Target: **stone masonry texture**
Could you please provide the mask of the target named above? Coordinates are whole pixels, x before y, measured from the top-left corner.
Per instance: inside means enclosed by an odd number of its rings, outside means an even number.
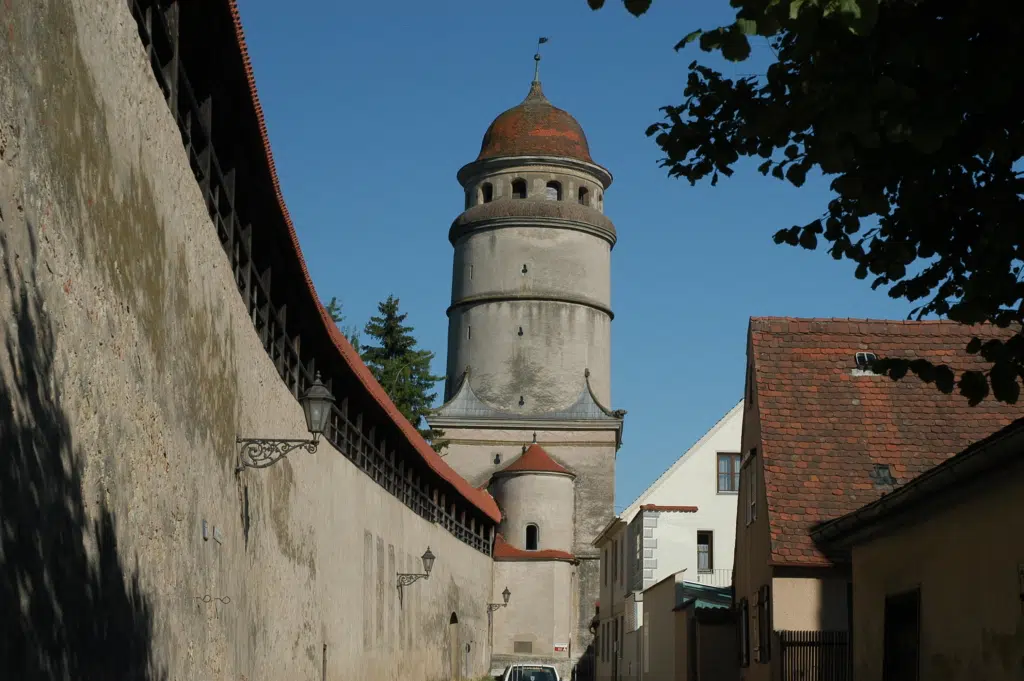
[[[0,611],[0,679],[136,679],[181,681],[303,679],[358,679],[447,679],[459,663],[474,677],[487,673],[486,612],[492,580],[490,559],[409,510],[326,443],[313,455],[300,451],[271,468],[234,474],[236,437],[307,437],[301,411],[260,345],[188,162],[177,125],[156,82],[125,0],[0,1],[0,287]],[[395,571],[420,572],[419,557],[429,545],[437,559],[431,578],[397,592]]]

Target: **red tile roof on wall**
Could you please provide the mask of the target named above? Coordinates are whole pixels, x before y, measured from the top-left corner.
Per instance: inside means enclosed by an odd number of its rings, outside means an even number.
[[[568,552],[550,549],[529,551],[517,548],[508,543],[501,534],[496,534],[493,550],[493,559],[499,561],[576,561],[575,556]]]
[[[338,352],[368,392],[400,429],[414,449],[434,472],[453,486],[459,494],[496,522],[500,522],[501,514],[494,499],[485,491],[477,489],[460,476],[435,452],[414,427],[399,411],[362,361],[358,354],[337,328],[320,302],[303,256],[295,228],[284,200],[271,150],[264,114],[259,99],[252,66],[248,53],[236,0],[227,0],[235,29],[235,35],[246,73],[252,105],[258,120],[266,160],[272,180],[277,203],[286,223],[294,252],[300,266],[309,295],[318,303],[322,322],[330,335]]]
[[[808,532],[816,524],[837,518],[879,498],[885,490],[877,488],[872,477],[875,464],[886,464],[900,486],[1019,417],[1023,408],[999,403],[989,398],[973,408],[959,392],[947,395],[909,373],[897,383],[884,376],[853,375],[856,351],[873,352],[878,358],[921,358],[951,366],[956,371],[984,366],[964,349],[972,337],[1006,337],[1009,333],[992,327],[967,327],[953,322],[825,319],[751,318],[749,358],[754,364],[764,474],[773,564],[830,565],[828,558],[814,545]]]
[[[639,507],[641,511],[674,512],[694,513],[698,511],[698,506],[679,506],[646,504]]]
[[[534,472],[563,474],[575,477],[573,473],[558,463],[537,443],[532,443],[525,452],[508,466],[501,470],[496,472],[495,476],[507,473],[523,473]]]
[[[527,97],[523,102],[499,115],[491,124],[485,133],[477,160],[508,156],[548,156],[568,158],[593,163],[586,138],[581,126],[570,114],[552,105],[545,97],[539,83],[534,82]]]

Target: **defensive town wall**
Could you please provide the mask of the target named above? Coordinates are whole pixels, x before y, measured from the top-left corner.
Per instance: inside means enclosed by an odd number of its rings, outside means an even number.
[[[327,318],[312,288],[277,181],[234,1],[4,0],[0,4],[0,338],[0,678],[213,681],[441,679],[487,673],[487,602],[493,600],[491,550],[498,511],[493,499],[465,483],[415,434]],[[338,399],[325,440],[314,455],[299,450],[271,468],[235,472],[238,437],[308,438],[298,397],[317,370]],[[431,577],[398,591],[395,572],[421,572],[420,557],[428,546],[437,557]]]

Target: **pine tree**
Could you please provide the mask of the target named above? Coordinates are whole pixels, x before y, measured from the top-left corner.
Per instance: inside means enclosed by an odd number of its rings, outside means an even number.
[[[341,326],[345,319],[342,309],[342,305],[336,297],[332,297],[329,302],[324,307],[341,332],[349,341],[358,353],[360,349],[359,331],[353,326]]]
[[[361,357],[398,408],[437,452],[448,444],[442,440],[443,432],[420,426],[437,395],[432,388],[444,376],[434,376],[429,369],[435,353],[427,350],[417,349],[412,327],[403,324],[408,315],[399,313],[399,300],[392,295],[378,305],[379,315],[370,318],[363,332],[377,343],[362,348]]]

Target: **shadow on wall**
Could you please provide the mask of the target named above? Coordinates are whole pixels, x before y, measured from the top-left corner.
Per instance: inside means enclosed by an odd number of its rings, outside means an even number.
[[[137,575],[126,575],[119,556],[113,514],[101,503],[92,521],[86,516],[80,473],[81,452],[76,449],[54,376],[55,333],[36,291],[37,243],[32,238],[30,263],[15,263],[4,234],[0,234],[5,284],[11,295],[13,312],[4,322],[5,351],[14,376],[0,376],[0,614],[0,678],[24,681],[88,680],[121,681],[163,681],[168,675],[155,664],[152,651],[153,615],[150,603],[141,590]]]
[[[595,649],[593,643],[590,643],[581,657],[577,660],[572,669],[569,681],[594,681],[596,678]]]

